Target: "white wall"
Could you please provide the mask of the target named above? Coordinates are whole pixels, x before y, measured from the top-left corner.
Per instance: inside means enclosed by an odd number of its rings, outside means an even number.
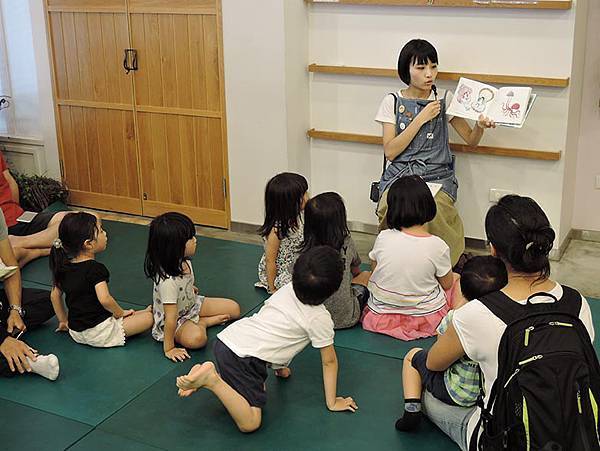
[[[320,4],[310,8],[310,61],[323,64],[395,68],[399,49],[409,40],[415,37],[427,39],[436,46],[440,59],[440,70],[447,71],[557,77],[569,77],[571,73],[575,9],[564,11],[397,7],[373,6],[347,6]],[[465,236],[484,239],[483,218],[490,205],[488,198],[490,188],[505,189],[534,197],[546,211],[554,227],[560,229],[563,177],[565,160],[548,162],[499,157],[457,154],[457,174],[460,184],[458,208],[465,223]],[[313,74],[311,85],[311,126],[320,129],[381,135],[381,127],[372,120],[382,98],[387,93],[402,86],[399,80]],[[375,146],[339,143],[313,140],[311,152],[312,179],[314,192],[336,188],[346,200],[350,220],[374,224],[373,204],[367,198],[368,184],[380,176],[382,149]],[[486,132],[481,145],[557,151],[565,151],[569,108],[569,89],[536,88],[538,99],[525,126],[519,130],[505,128]],[[438,82],[440,88],[455,88],[453,83]],[[460,138],[453,134],[450,141],[459,142]]]
[[[593,0],[589,2],[587,34],[587,45],[585,55],[583,90],[583,96],[581,106],[581,119],[575,185],[575,197],[573,219],[573,228],[579,229],[600,231],[600,189],[595,188],[595,177],[600,175],[600,27],[600,2]]]
[[[307,19],[303,2],[290,3],[279,0],[263,0],[259,2],[241,2],[234,0],[224,0],[222,4],[223,12],[223,28],[230,184],[232,221],[253,224],[262,224],[264,212],[263,201],[265,183],[276,173],[289,170],[300,171],[310,179],[303,156],[308,154],[308,142],[304,136],[308,125],[308,80],[305,71],[307,55]]]

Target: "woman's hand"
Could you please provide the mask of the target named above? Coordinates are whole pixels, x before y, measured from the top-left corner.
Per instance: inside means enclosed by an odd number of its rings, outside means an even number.
[[[496,126],[495,122],[488,117],[487,117],[482,114],[478,117],[477,126],[483,129],[492,128],[496,128]]]
[[[441,102],[438,100],[430,102],[427,106],[426,105],[416,117],[415,119],[422,125],[437,117],[441,111]]]

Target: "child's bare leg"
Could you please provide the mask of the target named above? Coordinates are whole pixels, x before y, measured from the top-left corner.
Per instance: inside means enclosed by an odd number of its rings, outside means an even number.
[[[200,317],[210,317],[222,315],[228,315],[228,320],[233,319],[238,319],[240,316],[240,308],[238,303],[233,300],[224,298],[220,298],[206,297],[203,302],[199,313]]]
[[[125,331],[125,334],[127,337],[139,334],[151,328],[154,321],[152,312],[147,309],[135,312],[134,314],[127,317],[123,318],[123,327]]]
[[[201,322],[196,323],[186,320],[178,330],[175,335],[175,341],[186,348],[197,349],[204,347],[207,342],[206,326]]]
[[[262,418],[262,411],[260,408],[251,406],[246,399],[225,382],[221,378],[216,371],[213,362],[206,362],[201,365],[195,365],[188,374],[177,378],[177,385],[179,389],[179,395],[183,397],[189,396],[198,389],[203,387],[213,392],[228,411],[234,421],[241,432],[249,433],[255,431],[260,427]]]
[[[372,273],[369,271],[362,271],[361,273],[356,276],[352,279],[352,283],[362,285],[366,287],[368,284],[370,277]]]
[[[403,361],[402,379],[404,396],[404,402],[405,406],[404,415],[396,421],[395,428],[401,431],[412,431],[418,426],[422,418],[421,407],[422,381],[420,374],[412,365],[412,359],[416,353],[422,348],[413,348],[408,352]]]

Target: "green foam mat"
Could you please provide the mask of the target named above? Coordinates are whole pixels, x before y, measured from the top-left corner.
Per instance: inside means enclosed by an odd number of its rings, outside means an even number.
[[[243,313],[248,312],[267,297],[266,291],[254,288],[253,284],[257,278],[257,266],[263,251],[260,246],[198,236],[197,252],[192,261],[197,286],[202,294],[209,296],[234,298],[240,305]],[[152,282],[145,277],[143,266],[147,243],[148,230],[147,226],[111,221],[104,221],[103,226],[108,232],[108,248],[97,256],[98,260],[107,266],[110,273],[109,289],[116,299],[144,306],[152,304]],[[23,271],[23,279],[51,286],[51,276],[48,264],[48,258],[41,258],[27,265]]]
[[[0,398],[21,403],[34,408],[94,426],[98,424],[150,386],[177,365],[164,357],[161,344],[152,339],[149,333],[129,338],[125,347],[98,349],[75,343],[67,333],[54,333],[57,323],[55,318],[42,327],[25,333],[22,339],[43,354],[54,353],[59,359],[61,370],[59,378],[54,383],[36,375],[25,375],[4,380],[0,384]],[[136,308],[135,305],[122,303],[123,308]]]
[[[68,449],[71,451],[97,451],[116,450],[139,451],[160,451],[161,449],[128,439],[118,435],[111,434],[98,430],[94,430]]]
[[[232,449],[255,450],[277,449],[296,450],[363,450],[368,448],[406,450],[417,448],[421,450],[457,449],[446,436],[427,422],[419,434],[400,434],[394,428],[394,423],[403,408],[400,378],[402,361],[338,348],[339,369],[338,394],[354,396],[360,410],[354,414],[346,412],[336,413],[329,412],[324,403],[321,360],[317,350],[307,349],[296,358],[291,366],[293,373],[289,380],[280,380],[271,375],[267,381],[268,401],[263,413],[263,425],[257,432],[248,435],[239,432],[222,405],[210,392],[203,390],[184,400],[177,396],[175,378],[189,369],[194,362],[188,362],[164,376],[161,380],[99,426],[99,430],[122,435],[132,440],[167,449],[195,449],[201,444],[203,449]],[[212,354],[206,351],[206,359]]]
[[[53,451],[65,449],[88,433],[92,428],[87,425],[58,416],[43,412],[36,409],[6,400],[0,399],[0,448],[4,451],[22,451],[26,450],[45,451]]]

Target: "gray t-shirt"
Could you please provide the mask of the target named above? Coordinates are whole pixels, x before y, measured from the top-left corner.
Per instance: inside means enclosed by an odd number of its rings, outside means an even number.
[[[323,303],[330,313],[334,323],[334,328],[338,329],[351,327],[358,323],[361,314],[359,302],[356,294],[352,287],[352,280],[353,278],[351,268],[361,265],[361,260],[352,239],[349,235],[345,240],[340,251],[345,264],[343,279],[339,289]]]
[[[0,241],[4,240],[8,238],[8,228],[5,219],[4,215],[1,209],[0,210]]]

